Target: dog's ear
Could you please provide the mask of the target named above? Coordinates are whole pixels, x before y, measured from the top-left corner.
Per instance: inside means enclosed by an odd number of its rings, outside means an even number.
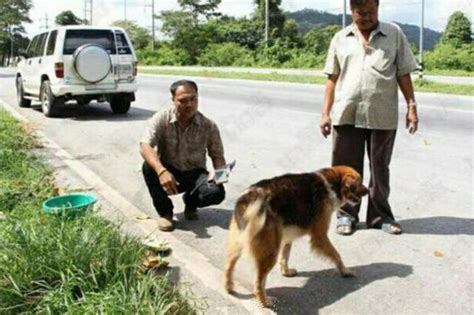
[[[352,175],[346,175],[343,177],[342,184],[342,193],[344,196],[348,196],[351,194],[356,194],[356,195],[361,197],[366,195],[370,192],[369,191],[361,182],[360,177],[356,177],[351,174]]]
[[[342,179],[341,188],[341,192],[343,196],[347,196],[352,192],[354,191],[356,180],[352,175],[344,175]]]

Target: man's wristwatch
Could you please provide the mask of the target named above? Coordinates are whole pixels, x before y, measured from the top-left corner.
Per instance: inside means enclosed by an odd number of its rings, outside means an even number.
[[[408,104],[408,107],[417,107],[417,104],[414,102],[412,102]]]

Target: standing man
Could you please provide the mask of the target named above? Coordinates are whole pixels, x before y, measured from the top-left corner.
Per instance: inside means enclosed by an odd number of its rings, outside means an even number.
[[[411,135],[418,130],[418,116],[410,73],[417,69],[417,63],[405,36],[399,27],[393,24],[379,22],[378,17],[379,0],[350,0],[353,24],[338,32],[332,39],[324,71],[328,76],[320,126],[324,138],[331,134],[331,125],[333,125],[333,142],[332,165],[349,165],[363,175],[365,148],[370,162],[369,196],[366,223],[368,227],[381,229],[389,234],[401,234],[401,226],[396,222],[388,200],[390,190],[389,179],[389,166],[392,154],[398,122],[398,85],[401,89],[407,104],[406,127]],[[338,212],[337,233],[345,235],[351,235],[358,220],[360,204],[356,207],[345,206]]]
[[[170,89],[174,106],[156,114],[149,120],[148,127],[140,143],[140,153],[144,160],[142,171],[155,208],[159,215],[158,224],[161,231],[170,231],[174,230],[173,217],[173,204],[168,195],[184,192],[183,198],[185,205],[184,215],[187,220],[198,220],[197,208],[218,204],[225,198],[225,191],[223,186],[208,181],[209,174],[206,168],[206,152],[211,158],[214,169],[224,167],[225,163],[223,146],[217,125],[198,111],[198,88],[195,82],[187,80],[183,80],[172,83]]]

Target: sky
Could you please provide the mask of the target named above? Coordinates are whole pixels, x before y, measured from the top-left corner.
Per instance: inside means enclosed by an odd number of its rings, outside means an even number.
[[[109,25],[113,21],[126,19],[133,21],[139,25],[151,30],[151,6],[152,0],[93,0],[93,25]],[[24,24],[29,38],[48,27],[53,27],[55,17],[63,11],[70,10],[79,18],[84,18],[84,0],[32,0],[33,6],[30,12],[31,24]],[[424,26],[441,32],[445,29],[449,16],[455,11],[461,11],[472,21],[474,9],[474,0],[425,0],[425,9]],[[379,19],[383,21],[394,21],[402,23],[419,25],[421,20],[421,6],[422,0],[380,0]],[[324,11],[335,14],[342,14],[344,0],[282,0],[282,9],[290,12],[308,8]],[[248,16],[254,11],[254,0],[222,0],[218,10],[224,14],[239,17]],[[176,0],[155,0],[155,15],[164,10],[180,10]],[[155,28],[158,34],[160,23],[156,19]],[[347,12],[349,15],[349,0],[347,0]]]

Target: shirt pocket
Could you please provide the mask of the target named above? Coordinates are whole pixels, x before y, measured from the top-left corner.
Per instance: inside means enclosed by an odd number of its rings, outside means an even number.
[[[190,154],[195,155],[205,155],[206,153],[206,143],[199,139],[194,139],[188,146]]]
[[[370,60],[371,60],[370,64],[372,69],[378,73],[384,75],[389,75],[395,71],[395,56],[392,52],[380,49],[377,49],[372,51],[370,55]]]

